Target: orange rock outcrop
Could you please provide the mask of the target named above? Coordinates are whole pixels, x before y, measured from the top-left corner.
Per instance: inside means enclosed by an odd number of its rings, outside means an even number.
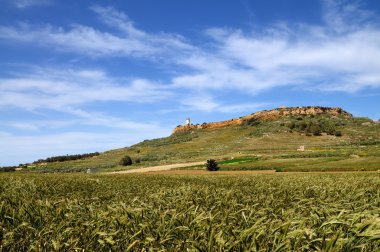
[[[255,121],[271,121],[276,120],[282,117],[293,116],[308,116],[323,115],[338,116],[342,116],[346,118],[350,118],[353,116],[346,111],[338,107],[307,106],[308,107],[294,107],[280,108],[269,110],[260,111],[246,116],[225,121],[199,124],[192,124],[188,125],[178,126],[174,129],[173,134],[180,132],[184,132],[192,130],[200,129],[215,128],[232,125],[241,125],[246,122]]]

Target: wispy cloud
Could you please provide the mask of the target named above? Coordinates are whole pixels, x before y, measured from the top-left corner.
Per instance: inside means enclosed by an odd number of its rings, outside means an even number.
[[[168,33],[164,32],[152,33],[148,33],[140,29],[138,29],[125,13],[118,11],[112,7],[106,7],[95,5],[90,8],[100,17],[98,18],[111,27],[115,28],[121,31],[128,38],[137,40],[144,44],[147,47],[151,48],[153,51],[161,53],[163,52],[168,53],[173,50],[177,53],[179,52],[183,53],[187,51],[191,51],[197,49],[186,41],[184,37],[178,34]]]
[[[35,6],[48,5],[52,3],[51,0],[13,0],[11,1],[8,2],[17,8],[22,9],[23,9]]]
[[[371,20],[375,12],[362,8],[361,1],[355,0],[323,0],[324,5],[323,12],[323,18],[328,26],[332,31],[340,33],[359,29],[372,21]]]
[[[59,51],[67,51],[94,56],[114,55],[113,56],[140,54],[138,55],[150,55],[156,50],[139,41],[134,39],[122,37],[105,32],[102,32],[91,27],[80,25],[75,25],[68,29],[64,29],[60,27],[55,27],[48,25],[35,25],[24,23],[20,23],[16,26],[8,27],[0,26],[0,37],[5,39],[28,43],[34,43],[37,45],[47,47],[51,47]]]
[[[90,112],[82,110],[72,110],[68,111],[71,115],[75,115],[75,117],[66,118],[61,120],[23,120],[23,119],[7,121],[0,121],[0,126],[16,129],[24,131],[37,131],[41,132],[45,130],[58,129],[67,129],[72,126],[78,127],[83,126],[87,127],[90,126],[101,126],[102,128],[115,129],[120,129],[124,130],[135,131],[135,130],[148,132],[151,131],[162,131],[161,127],[158,123],[146,122],[147,123],[133,121],[113,116],[106,115],[103,113],[94,112]]]
[[[132,37],[138,38],[142,38],[147,36],[149,35],[145,32],[141,30],[137,29],[133,23],[125,13],[117,11],[117,10],[112,7],[105,7],[97,5],[93,6],[89,8],[96,13],[99,17],[101,21],[112,27],[114,27],[118,29],[124,33],[125,34]]]
[[[50,129],[61,128],[76,124],[78,122],[75,120],[13,120],[11,121],[0,121],[0,126],[13,128],[25,131],[36,131]]]
[[[110,7],[93,6],[91,8],[99,17],[102,21],[113,28],[117,28],[118,32],[112,33],[99,30],[93,27],[77,24],[71,26],[70,28],[58,27],[47,24],[42,25],[32,24],[21,22],[14,26],[0,26],[0,38],[26,43],[33,43],[38,46],[51,47],[59,51],[68,51],[95,57],[106,56],[115,56],[120,57],[124,56],[143,57],[158,57],[169,54],[173,55],[179,51],[190,51],[194,49],[190,44],[186,43],[185,39],[179,35],[164,33],[150,34],[136,28],[126,15]]]

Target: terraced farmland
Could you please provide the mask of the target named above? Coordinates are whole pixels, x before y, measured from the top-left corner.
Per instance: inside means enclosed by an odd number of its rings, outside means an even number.
[[[220,251],[228,250],[273,251],[380,251],[380,172],[366,173],[324,174],[292,174],[286,173],[251,175],[220,175],[213,173],[206,175],[118,175],[54,174],[0,174],[0,251],[25,251],[29,250],[48,251],[76,250],[95,251],[117,250],[126,251],[156,251],[160,250],[181,251]]]

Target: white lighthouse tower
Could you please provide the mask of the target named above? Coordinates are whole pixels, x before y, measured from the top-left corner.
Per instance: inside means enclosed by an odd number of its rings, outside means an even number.
[[[185,122],[185,126],[189,126],[190,124],[190,119],[191,118],[187,117]]]

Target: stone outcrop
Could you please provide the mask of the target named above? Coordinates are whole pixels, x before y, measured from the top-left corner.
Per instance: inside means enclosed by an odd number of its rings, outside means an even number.
[[[310,106],[305,107],[294,107],[282,108],[257,112],[245,117],[246,118],[254,118],[265,121],[269,121],[278,119],[285,116],[312,116],[321,115],[338,116],[342,116],[346,118],[352,118],[352,114],[351,114],[344,110],[338,107],[330,107]]]
[[[193,124],[178,126],[174,129],[173,134],[183,132],[199,129],[206,129],[215,128],[232,125],[240,125],[251,122],[260,121],[273,121],[278,119],[282,117],[297,116],[313,116],[320,115],[337,116],[347,118],[352,118],[352,114],[338,107],[332,107],[310,106],[304,107],[294,107],[280,108],[269,110],[260,111],[246,116],[225,121],[199,124]]]

